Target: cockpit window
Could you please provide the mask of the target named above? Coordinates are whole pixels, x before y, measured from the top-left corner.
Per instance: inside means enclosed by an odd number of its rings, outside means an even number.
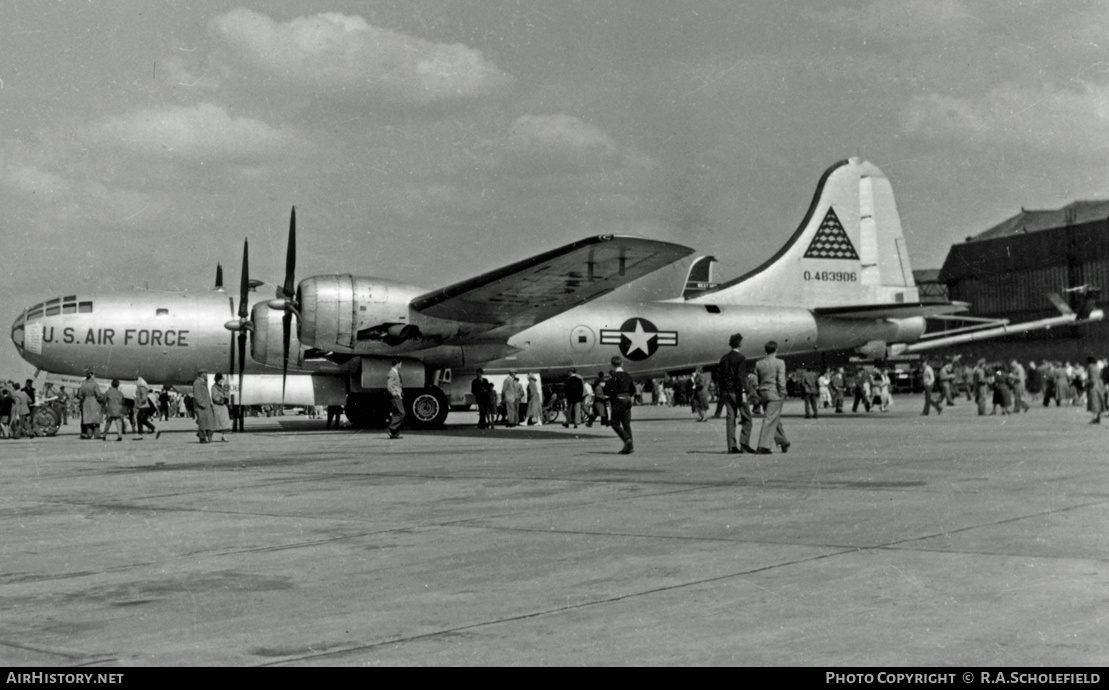
[[[20,324],[44,317],[49,317],[61,314],[92,313],[92,301],[77,302],[77,296],[68,296],[61,298],[56,298],[34,305],[24,312],[16,323]]]

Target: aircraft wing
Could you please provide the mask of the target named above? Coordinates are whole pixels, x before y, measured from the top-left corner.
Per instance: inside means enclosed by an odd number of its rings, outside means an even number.
[[[965,311],[970,307],[969,303],[963,302],[928,302],[924,303],[900,303],[873,305],[843,306],[812,309],[814,313],[819,316],[836,319],[899,319],[915,317],[930,317],[958,313]]]
[[[484,274],[416,297],[411,303],[412,309],[431,317],[465,322],[489,324],[499,329],[522,330],[572,308],[588,302],[691,254],[694,250],[682,245],[630,236],[602,235],[581,240]]]

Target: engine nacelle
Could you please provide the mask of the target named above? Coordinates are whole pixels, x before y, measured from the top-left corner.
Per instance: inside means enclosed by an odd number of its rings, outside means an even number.
[[[251,318],[254,328],[251,338],[250,356],[258,363],[273,367],[282,367],[283,351],[283,311],[273,309],[264,302],[254,304],[251,313]],[[295,328],[290,328],[290,366],[300,366],[301,347]]]
[[[422,337],[418,325],[410,323],[409,305],[412,299],[425,291],[421,288],[393,281],[342,274],[315,276],[301,281],[297,290],[297,301],[300,309],[299,330],[300,342],[307,346],[329,351],[359,354],[369,354],[380,350],[379,343],[394,345]]]

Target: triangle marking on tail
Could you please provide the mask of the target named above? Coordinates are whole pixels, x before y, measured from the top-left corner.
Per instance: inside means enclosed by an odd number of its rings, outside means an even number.
[[[803,258],[834,259],[859,260],[859,257],[848,235],[833,208],[830,206],[823,220]]]

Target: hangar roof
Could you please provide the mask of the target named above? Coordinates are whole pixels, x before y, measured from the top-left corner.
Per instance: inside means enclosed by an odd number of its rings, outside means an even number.
[[[1071,203],[1059,209],[1049,210],[1027,210],[1022,208],[1020,213],[998,224],[975,236],[968,238],[968,241],[978,241],[1031,233],[1040,231],[1085,223],[1109,218],[1109,200],[1080,200]]]

